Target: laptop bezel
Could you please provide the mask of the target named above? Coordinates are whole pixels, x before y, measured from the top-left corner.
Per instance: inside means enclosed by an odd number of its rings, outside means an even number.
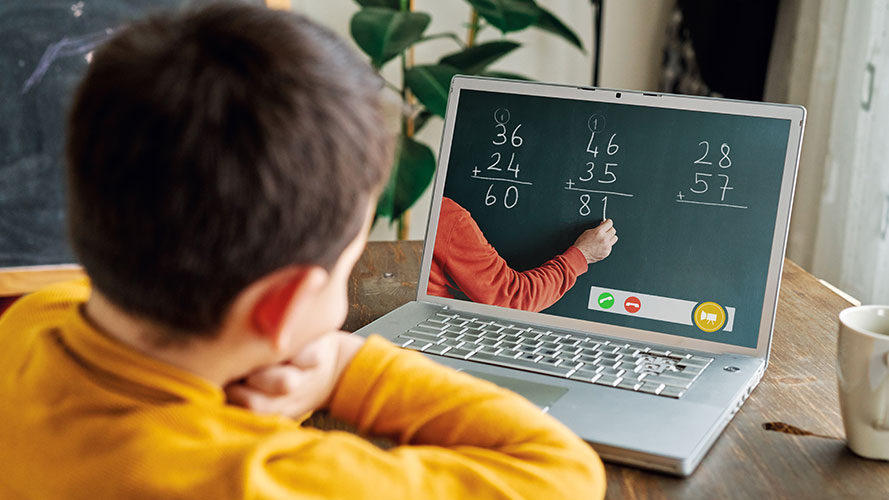
[[[466,312],[552,328],[585,332],[645,343],[651,343],[718,354],[725,353],[753,356],[767,360],[773,331],[798,163],[801,149],[806,110],[801,106],[753,102],[616,89],[595,88],[458,75],[451,82],[428,218],[426,235],[418,285],[417,300],[446,306]],[[519,93],[527,95],[601,102],[784,119],[791,121],[770,257],[768,274],[756,347],[744,347],[592,321],[564,317],[429,295],[427,291],[436,233],[449,160],[456,112],[461,90]]]

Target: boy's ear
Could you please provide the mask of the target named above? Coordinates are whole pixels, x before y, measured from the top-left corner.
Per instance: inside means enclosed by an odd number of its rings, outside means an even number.
[[[253,329],[267,340],[279,347],[281,342],[286,340],[283,335],[283,327],[289,311],[300,306],[305,300],[319,292],[328,279],[328,272],[319,266],[293,266],[275,272],[271,275],[262,279],[266,282],[259,296],[253,304],[250,315]]]

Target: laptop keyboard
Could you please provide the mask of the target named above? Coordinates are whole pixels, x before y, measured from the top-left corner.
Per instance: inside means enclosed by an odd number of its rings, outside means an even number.
[[[437,313],[392,340],[402,347],[427,353],[517,369],[540,374],[672,398],[680,398],[714,359],[682,351],[661,349],[657,347],[555,331],[452,313]]]

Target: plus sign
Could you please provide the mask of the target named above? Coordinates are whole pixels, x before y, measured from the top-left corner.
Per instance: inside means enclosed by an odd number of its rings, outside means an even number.
[[[685,199],[684,198],[684,194],[683,196],[682,192],[679,192],[678,197],[681,200]]]
[[[472,171],[473,175],[473,176],[477,176],[477,175],[480,171],[477,167],[476,165]]]
[[[573,181],[570,178],[567,182],[567,189],[572,189],[574,185]]]

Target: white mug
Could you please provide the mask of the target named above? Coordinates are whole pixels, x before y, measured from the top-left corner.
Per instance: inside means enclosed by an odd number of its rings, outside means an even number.
[[[837,358],[837,370],[840,404],[848,446],[855,453],[865,458],[889,460],[889,306],[870,305],[847,308],[839,313],[839,332]]]

